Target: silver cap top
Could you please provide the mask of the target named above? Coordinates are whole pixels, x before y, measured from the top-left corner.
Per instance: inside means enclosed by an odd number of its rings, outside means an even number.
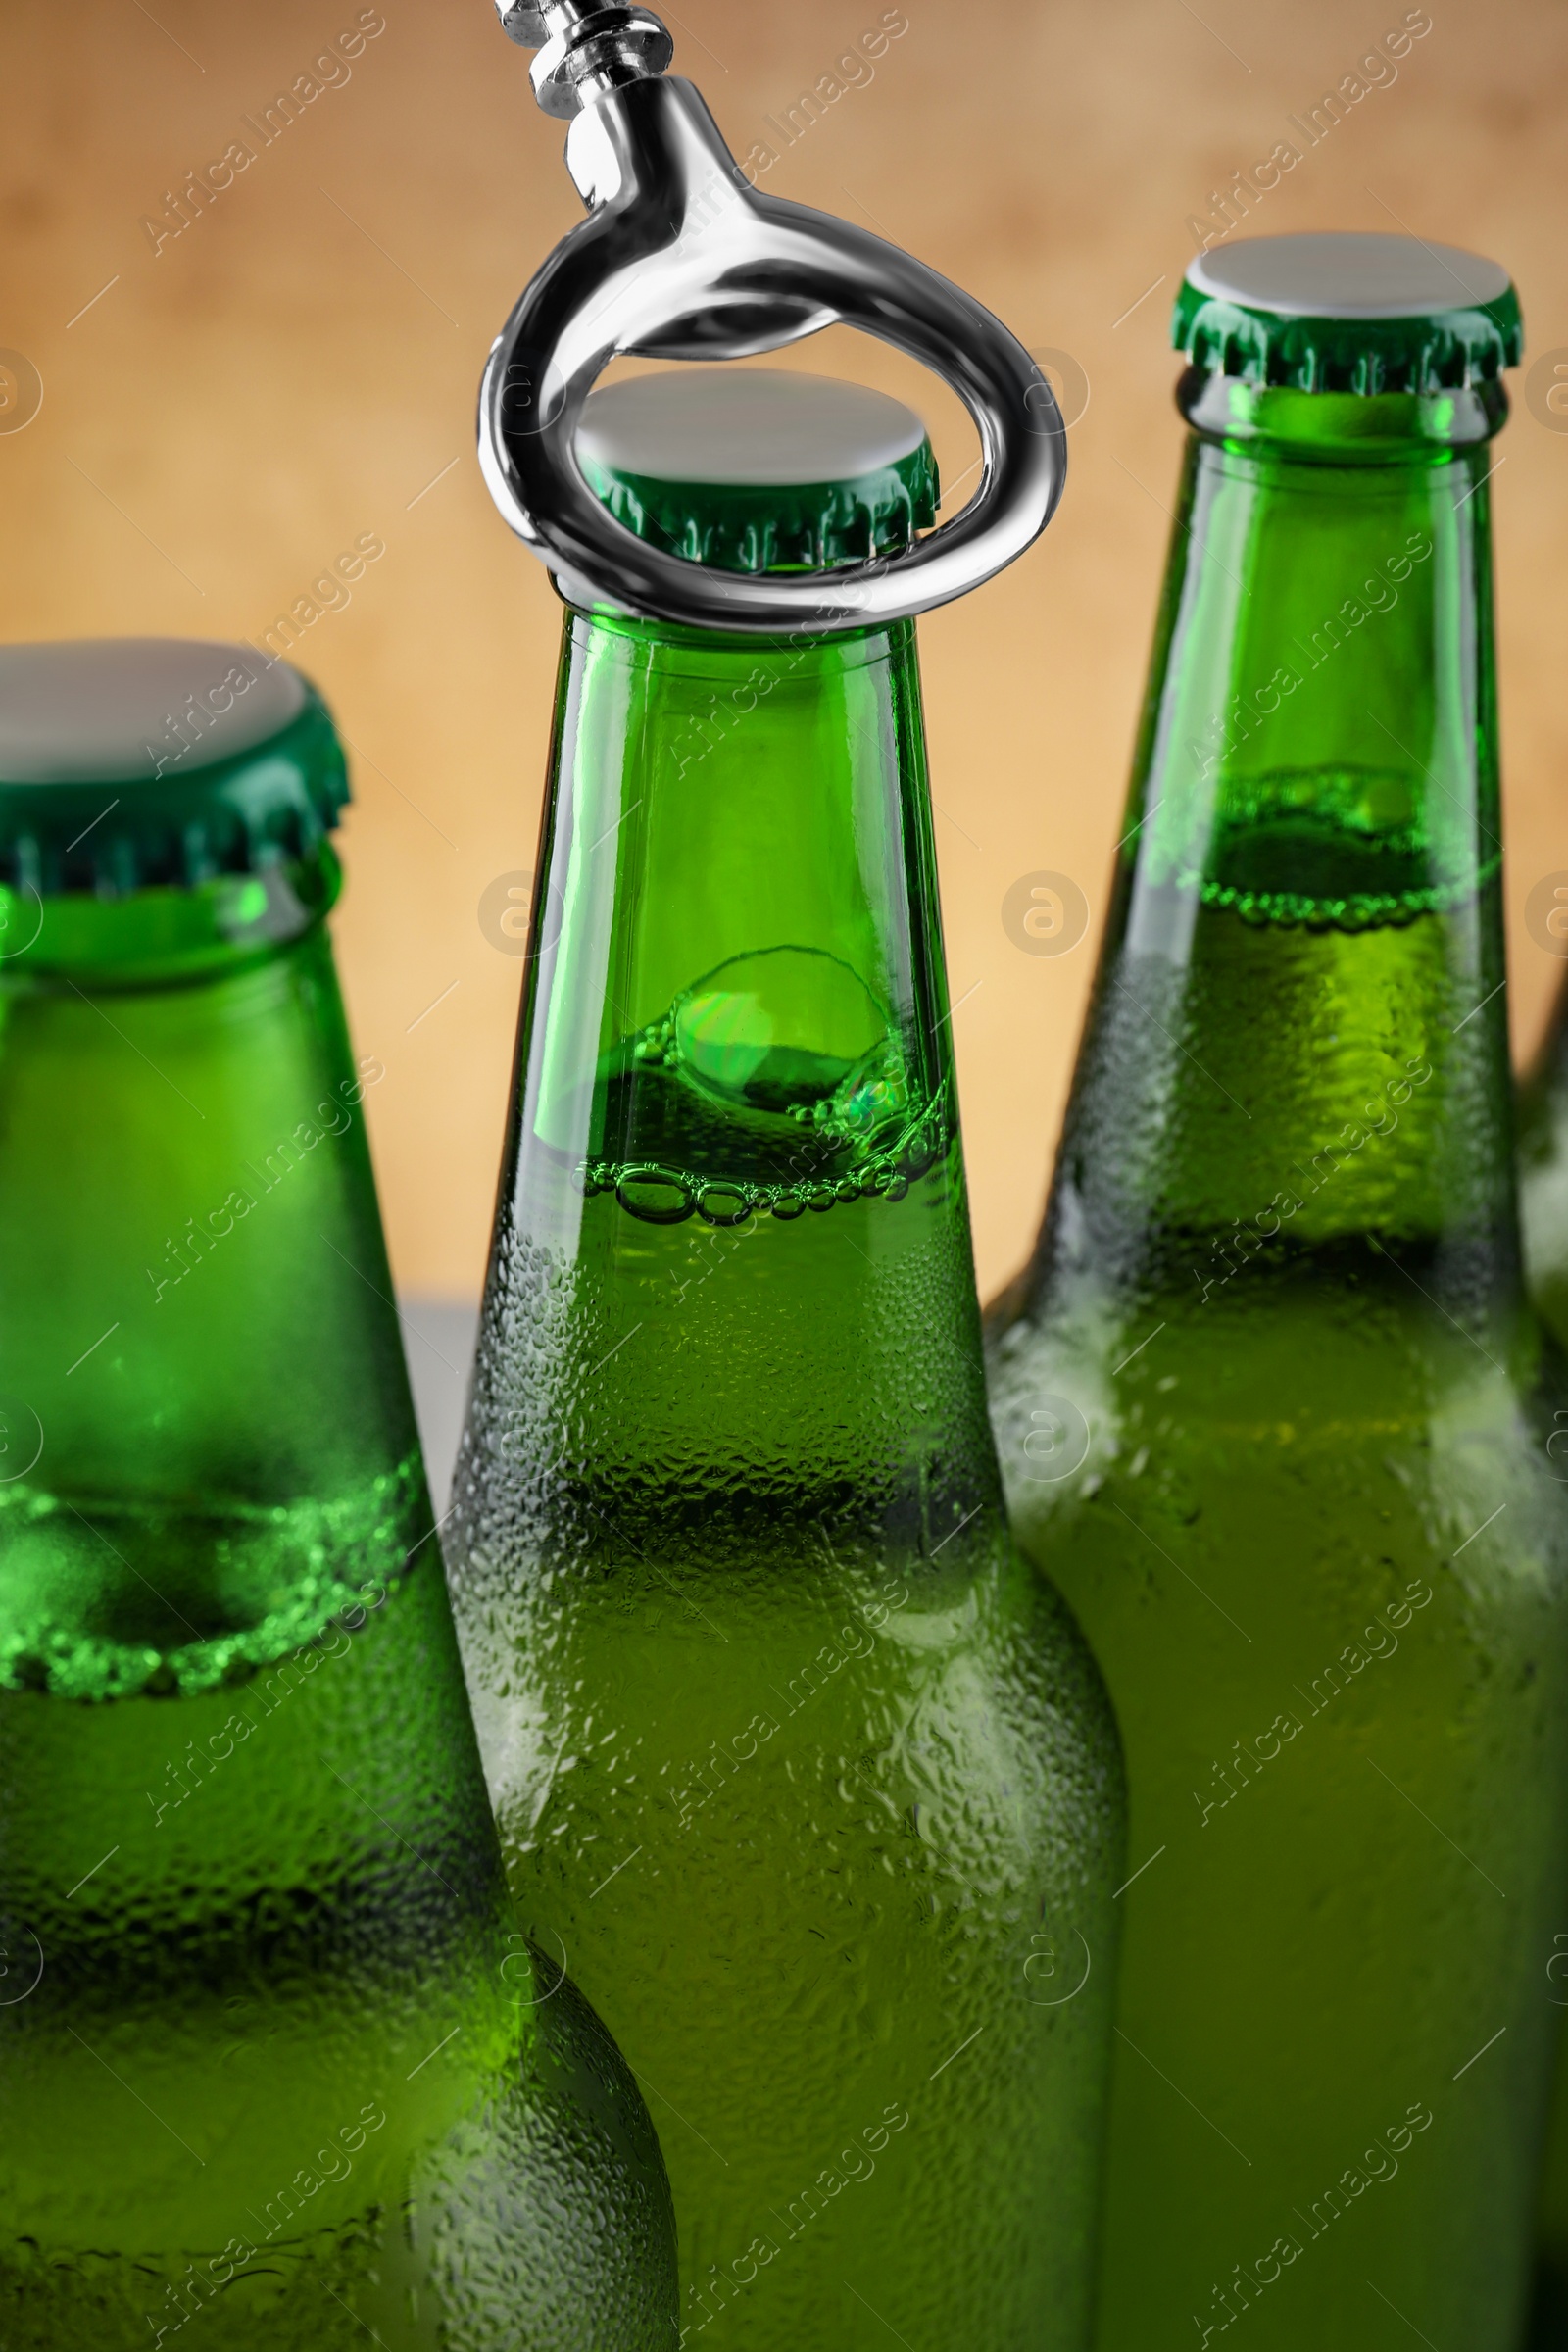
[[[127,638],[0,645],[0,780],[56,783],[149,780],[172,761],[188,739],[194,768],[245,753],[291,723],[306,703],[303,679],[284,663],[270,663],[248,645],[157,638]]]
[[[1509,291],[1509,275],[1495,262],[1461,249],[1382,232],[1304,232],[1244,239],[1212,248],[1189,265],[1187,282],[1205,295],[1284,317],[1351,319],[1395,319],[1466,309],[1497,300]]]
[[[927,435],[922,419],[901,401],[855,383],[802,372],[729,366],[707,368],[684,366],[664,373],[632,377],[590,394],[576,438],[578,456],[617,475],[633,474],[670,482],[765,486],[810,485],[852,480],[894,466],[921,447]]]

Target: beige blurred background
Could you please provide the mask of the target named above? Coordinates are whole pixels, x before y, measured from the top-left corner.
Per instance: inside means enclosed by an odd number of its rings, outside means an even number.
[[[359,1042],[389,1069],[369,1101],[394,1265],[406,1291],[460,1299],[482,1278],[521,964],[487,944],[476,908],[493,878],[533,864],[560,613],[545,575],[504,529],[480,484],[472,451],[473,391],[488,345],[524,280],[580,211],[547,122],[487,0],[8,0],[0,31],[0,345],[37,369],[43,405],[23,430],[0,431],[0,638],[148,631],[259,638],[362,533],[386,543],[343,607],[309,624],[296,656],[326,691],[356,751],[338,944]],[[1167,311],[1212,190],[1259,158],[1406,13],[1398,1],[969,0],[964,8],[903,0],[908,30],[766,172],[768,190],[852,215],[973,288],[1036,350],[1067,353],[1089,382],[1063,510],[1041,547],[998,584],[922,625],[946,923],[982,1289],[992,1291],[1025,1251],[1038,1215],[1091,970],[1166,538],[1179,445]],[[1398,227],[1497,255],[1520,281],[1533,361],[1568,342],[1568,10],[1540,0],[1430,0],[1431,28],[1262,204],[1256,228]],[[1559,968],[1516,925],[1532,882],[1568,861],[1562,757],[1568,740],[1568,439],[1518,399],[1495,490],[1516,1034],[1528,1049]],[[741,156],[884,15],[881,0],[679,0],[677,53]],[[385,26],[188,228],[153,243],[185,173],[209,166],[343,31]],[[1054,960],[1019,954],[1000,920],[1008,885],[1041,867],[1077,878],[1094,911],[1089,938]],[[974,446],[954,402],[893,357],[844,334],[793,356],[903,391],[927,407],[950,481],[963,474]]]

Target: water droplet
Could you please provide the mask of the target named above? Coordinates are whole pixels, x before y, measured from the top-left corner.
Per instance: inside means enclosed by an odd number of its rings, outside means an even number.
[[[908,1140],[902,1160],[903,1169],[911,1181],[917,1179],[928,1171],[938,1156],[937,1139],[928,1128],[916,1131]]]

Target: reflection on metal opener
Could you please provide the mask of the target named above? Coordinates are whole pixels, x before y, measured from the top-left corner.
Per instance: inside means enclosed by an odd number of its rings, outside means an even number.
[[[1065,475],[1065,431],[1048,380],[1023,347],[981,304],[895,246],[837,218],[759,193],[742,172],[694,84],[666,74],[674,46],[661,20],[642,7],[578,0],[495,0],[506,32],[537,53],[530,73],[541,108],[570,122],[565,162],[591,215],[552,254],[519,300],[492,352],[480,392],[480,466],[504,516],[535,554],[635,612],[695,627],[809,635],[914,615],[968,593],[1025,552],[1052,517]],[[982,486],[961,514],[909,550],[822,575],[746,575],[701,565],[637,539],[612,518],[577,469],[573,444],[584,402],[604,368],[618,355],[710,362],[764,353],[840,322],[879,337],[933,368],[965,402],[982,439]]]

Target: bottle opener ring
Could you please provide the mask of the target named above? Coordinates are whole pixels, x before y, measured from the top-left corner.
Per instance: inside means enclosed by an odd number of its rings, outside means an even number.
[[[504,517],[537,556],[635,613],[700,628],[810,635],[913,616],[963,595],[997,574],[1030,547],[1054,514],[1065,476],[1065,430],[1048,379],[1016,339],[980,303],[894,245],[837,218],[759,192],[742,172],[695,85],[666,72],[674,46],[661,20],[644,8],[586,0],[496,1],[505,31],[537,54],[530,74],[545,112],[569,120],[566,165],[591,216],[561,242],[519,299],[491,354],[480,392],[480,466]],[[862,329],[925,364],[961,397],[981,435],[981,488],[957,516],[904,552],[825,573],[746,575],[704,565],[640,541],[613,518],[579,471],[573,445],[587,395],[616,356],[708,362],[758,356],[837,323]]]

